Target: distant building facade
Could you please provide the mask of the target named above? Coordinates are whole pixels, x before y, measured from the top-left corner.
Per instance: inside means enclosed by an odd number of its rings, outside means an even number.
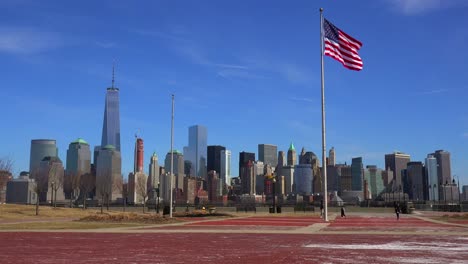
[[[221,152],[221,160],[220,177],[220,181],[224,184],[225,188],[231,184],[231,179],[232,175],[231,170],[231,151],[229,150],[224,150],[222,151]]]
[[[362,157],[358,157],[356,158],[352,158],[352,162],[351,166],[352,172],[352,190],[355,191],[362,191],[363,189],[363,166]]]
[[[288,150],[287,157],[287,165],[289,166],[293,166],[297,164],[297,157],[295,148],[292,142]]]
[[[174,149],[173,154],[173,173],[175,177],[174,188],[181,189],[183,188],[184,168],[184,155],[179,151]],[[170,173],[171,169],[171,155],[170,151],[166,154],[165,163],[165,171]]]
[[[186,160],[190,161],[191,167],[190,175],[193,176],[199,177],[206,180],[207,170],[207,131],[206,127],[199,125],[195,125],[190,127],[189,128],[189,139],[188,146],[184,148],[184,156]]]
[[[114,87],[114,79],[112,82],[112,87],[106,89],[104,116],[102,135],[101,146],[102,147],[109,145],[115,146],[116,151],[120,152],[121,147],[120,136],[120,127],[119,92],[119,88]]]
[[[38,168],[42,160],[46,157],[58,157],[58,150],[56,146],[56,140],[48,139],[36,139],[31,141],[30,157],[30,161],[29,172],[32,174],[34,170]]]
[[[439,199],[439,189],[440,191],[439,184],[438,170],[437,159],[431,154],[429,154],[425,160],[425,171],[428,183],[428,194],[429,200],[434,201],[438,201]]]
[[[294,166],[294,184],[295,188],[294,193],[298,195],[309,195],[313,194],[312,187],[313,176],[312,165],[310,164],[299,164]]]
[[[6,198],[6,203],[27,204],[36,204],[37,198],[35,191],[35,183],[34,179],[30,179],[28,174],[21,176],[17,179],[12,180],[7,183]]]
[[[100,149],[97,162],[98,164],[96,174],[96,195],[98,200],[102,198],[105,194],[105,199],[109,199],[110,201],[114,201],[122,196],[118,189],[116,185],[121,178],[121,155],[119,151],[112,145],[106,145]]]
[[[259,154],[258,160],[263,162],[263,164],[267,164],[273,167],[276,167],[278,163],[277,151],[277,147],[276,145],[266,144],[259,144],[258,147],[258,156]]]
[[[329,160],[328,165],[334,166],[336,163],[336,158],[335,149],[336,148],[332,147],[329,152]]]
[[[407,167],[407,163],[410,162],[410,155],[400,152],[393,152],[395,153],[385,155],[385,169],[393,171],[393,191],[398,191],[401,186],[402,188],[402,170],[406,169]]]

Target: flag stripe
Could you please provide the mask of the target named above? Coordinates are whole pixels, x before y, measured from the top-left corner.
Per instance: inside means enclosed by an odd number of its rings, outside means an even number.
[[[351,64],[344,62],[342,58],[338,56],[333,53],[330,53],[326,52],[325,55],[329,56],[341,62],[343,66],[349,69],[354,70],[358,70],[358,71],[362,69],[362,66],[357,66],[353,64]]]
[[[324,18],[323,31],[324,51],[324,55],[331,57],[336,60],[342,63],[344,67],[353,70],[361,70],[363,67],[363,63],[361,58],[358,53],[358,50],[362,47],[362,43],[344,32],[325,19]]]
[[[362,65],[363,64],[361,59],[359,58],[361,57],[351,57],[346,55],[348,54],[343,54],[340,50],[333,47],[334,46],[326,45],[325,48],[325,50],[327,50],[331,52],[333,52],[338,55],[342,57],[346,60],[350,62],[350,63],[354,63]]]
[[[344,65],[347,65],[351,67],[362,69],[363,65],[362,64],[358,64],[350,62],[344,59],[338,55],[334,52],[332,51],[328,51],[328,49],[325,53],[325,55],[327,55],[339,61]]]
[[[359,47],[356,49],[360,49],[362,47],[362,43],[359,41],[353,38],[344,32],[340,30],[339,33],[350,42],[352,42],[355,46]]]
[[[357,52],[352,50],[347,47],[341,46],[338,44],[331,41],[327,39],[325,39],[325,47],[330,46],[330,45],[337,49],[344,52],[347,55],[354,58],[360,59],[360,57]]]
[[[340,53],[333,50],[331,50],[327,48],[326,50],[325,48],[325,55],[329,54],[333,54],[340,57],[340,59],[349,64],[352,64],[358,66],[363,66],[363,63],[359,61],[351,60],[345,57],[341,56],[341,54]]]

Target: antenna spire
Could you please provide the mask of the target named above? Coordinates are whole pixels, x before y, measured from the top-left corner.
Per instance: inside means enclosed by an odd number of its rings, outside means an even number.
[[[115,78],[115,60],[113,60],[112,71],[112,88],[114,88]]]

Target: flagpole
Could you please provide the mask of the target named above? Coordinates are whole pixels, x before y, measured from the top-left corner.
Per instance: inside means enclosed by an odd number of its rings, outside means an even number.
[[[172,95],[172,105],[171,124],[171,162],[170,181],[170,218],[172,218],[173,210],[173,140],[174,120],[174,95]]]
[[[324,46],[323,48],[324,43],[323,38],[324,34],[323,29],[323,8],[320,8],[320,31],[321,53],[321,91],[322,101],[321,99],[322,105],[322,168],[323,182],[324,188],[323,186],[324,193],[323,191],[324,213],[324,221],[328,223],[328,208],[327,175],[326,152],[326,135],[325,130],[326,132],[325,125],[325,101],[324,78]]]

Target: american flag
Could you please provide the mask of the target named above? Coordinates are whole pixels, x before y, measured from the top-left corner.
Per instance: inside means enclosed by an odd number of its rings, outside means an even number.
[[[359,71],[363,69],[363,63],[357,51],[362,47],[362,43],[347,34],[328,21],[329,20],[324,19],[323,29],[324,35],[324,54],[333,58],[341,62],[343,66],[349,69]]]

